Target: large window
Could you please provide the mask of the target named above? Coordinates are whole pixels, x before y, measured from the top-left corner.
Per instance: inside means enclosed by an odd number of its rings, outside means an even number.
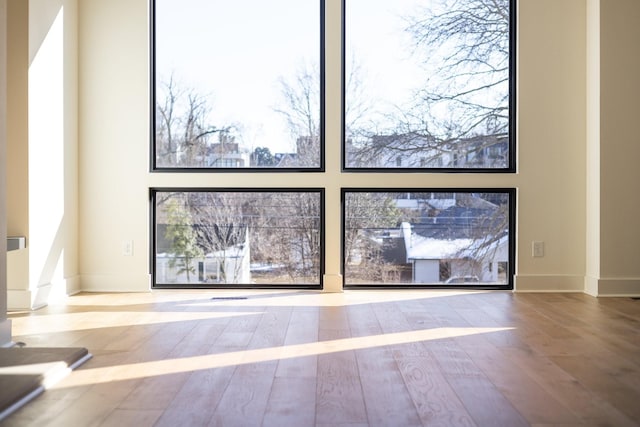
[[[322,224],[323,190],[258,191],[236,190],[190,190],[152,190],[152,207],[154,219],[154,258],[153,262],[154,282],[158,287],[215,287],[278,286],[291,285],[319,287],[321,283],[322,261]]]
[[[150,177],[152,221],[151,267],[154,287],[294,287],[334,289],[368,287],[463,287],[507,289],[513,287],[515,270],[515,117],[515,0],[151,0],[152,60]]]
[[[322,81],[323,71],[321,38],[322,2],[318,0],[217,0],[154,0],[153,5],[154,26],[153,36],[154,80],[152,169],[200,169],[273,168],[319,170],[322,166]]]
[[[420,189],[373,191],[372,190],[343,190],[343,214],[344,270],[345,284],[349,286],[428,286],[505,288],[509,286],[514,248],[513,235],[513,190],[463,190],[457,191]]]
[[[513,171],[514,165],[512,66],[513,50],[512,9],[510,0],[345,0],[345,122],[344,168],[354,170],[363,169]]]

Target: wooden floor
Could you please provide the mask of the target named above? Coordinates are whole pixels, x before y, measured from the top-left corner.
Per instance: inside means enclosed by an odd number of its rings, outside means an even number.
[[[275,292],[165,291],[146,294],[85,294],[69,298],[65,305],[51,306],[33,313],[11,313],[15,340],[31,346],[85,346],[95,357],[11,417],[2,425],[13,426],[343,426],[576,426],[581,425],[640,426],[640,301],[627,298],[594,298],[581,294],[515,294],[504,292],[386,291],[353,291],[342,294],[279,291]]]

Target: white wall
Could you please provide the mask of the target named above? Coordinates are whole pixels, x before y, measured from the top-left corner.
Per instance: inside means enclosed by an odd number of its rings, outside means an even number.
[[[8,131],[11,164],[7,171],[11,185],[8,190],[8,234],[27,237],[27,249],[8,253],[8,302],[11,309],[35,308],[79,290],[77,239],[78,171],[77,164],[78,145],[77,140],[77,0],[9,0],[10,26],[9,101],[11,105]]]
[[[600,0],[587,0],[587,91],[587,103],[586,107],[587,117],[586,139],[587,171],[586,181],[587,191],[586,211],[587,215],[586,240],[586,254],[585,291],[593,296],[598,294],[600,271],[600,197],[600,108],[600,81],[601,77],[600,68]]]
[[[77,35],[77,5],[75,0],[29,0],[29,214],[29,268],[30,286],[36,295],[35,304],[44,304],[55,295],[59,297],[78,289],[77,234]],[[47,289],[46,294],[41,297],[41,289]]]
[[[638,115],[638,55],[632,55],[638,45],[638,1],[597,2],[604,7],[595,24],[602,31],[601,42],[594,36],[594,0],[519,0],[518,8],[517,62],[518,174],[495,174],[389,174],[386,185],[393,187],[517,187],[517,291],[584,290],[588,269],[594,277],[596,290],[605,287],[627,293],[638,293],[639,264],[637,260],[640,229],[634,224],[640,207],[637,162],[640,148],[634,123]],[[153,186],[273,186],[293,182],[300,186],[315,186],[320,180],[312,174],[288,174],[285,181],[275,175],[261,175],[259,184],[253,174],[149,174],[149,92],[148,13],[146,0],[82,0],[79,11],[80,77],[79,259],[82,288],[91,291],[149,290],[149,226],[148,187]],[[336,186],[355,187],[367,186],[371,175],[339,173],[340,101],[337,95],[340,83],[339,0],[327,0],[327,171],[320,181]],[[337,278],[340,270],[339,192],[335,188],[326,193],[326,260],[328,277]],[[531,253],[531,241],[544,241],[545,257],[535,259]],[[134,256],[122,256],[122,241],[134,241]],[[593,55],[592,45],[601,43],[602,60]],[[590,120],[594,114],[599,117],[597,125]],[[594,152],[593,140],[601,141]],[[594,91],[595,82],[603,87]]]
[[[7,113],[7,155],[11,160],[7,165],[6,171],[10,185],[7,189],[7,233],[12,236],[29,236],[29,224],[28,199],[29,195],[28,174],[28,88],[29,62],[29,1],[7,0],[7,10],[9,18],[7,25],[8,39],[7,102],[11,107]],[[8,298],[9,308],[30,308],[32,299],[29,284],[28,249],[8,252],[7,260]]]
[[[636,0],[618,0],[614,2],[601,0],[593,18],[595,25],[600,25],[600,40],[590,45],[590,49],[597,49],[592,56],[599,56],[599,63],[595,64],[600,77],[598,85],[589,86],[589,91],[597,93],[589,100],[599,104],[599,114],[591,115],[589,119],[598,123],[598,127],[591,129],[590,148],[598,151],[598,161],[589,172],[600,179],[596,189],[599,199],[599,211],[593,213],[599,226],[599,252],[593,262],[597,263],[595,274],[589,279],[595,279],[598,287],[590,286],[590,290],[597,288],[596,295],[640,295],[640,227],[638,223],[640,208],[640,168],[638,164],[640,157],[640,135],[637,124],[640,113],[640,57],[639,53],[640,37],[640,3]]]
[[[583,290],[585,277],[586,181],[586,5],[584,0],[520,0],[519,5],[518,49],[518,173],[509,175],[435,174],[388,175],[388,185],[399,187],[518,187],[517,237],[518,243],[516,287],[520,290]],[[256,186],[255,175],[227,174],[148,174],[149,114],[149,68],[147,5],[146,0],[83,0],[80,6],[80,260],[83,289],[99,291],[148,290],[149,222],[147,196],[148,186]],[[339,98],[330,94],[327,100],[327,172],[322,180],[346,186],[367,186],[368,174],[341,174],[330,166],[339,164]],[[327,93],[336,93],[339,86],[339,20],[334,12],[339,10],[339,0],[328,0],[327,5]],[[339,274],[339,215],[332,214],[327,217],[327,274]],[[287,181],[299,185],[316,185],[312,174],[288,174]],[[530,246],[533,240],[545,241],[545,258],[532,258]],[[326,205],[327,213],[339,210],[339,194],[329,191]],[[122,256],[122,240],[134,240],[133,257]],[[276,176],[261,176],[260,185],[275,186],[281,183]]]
[[[6,120],[7,102],[6,85],[7,65],[6,61],[7,53],[7,9],[6,0],[0,0],[0,346],[5,346],[11,344],[11,322],[7,317],[7,279],[6,246],[2,243],[6,241],[6,199],[6,167],[7,163],[6,150]]]
[[[79,227],[79,257],[83,289],[112,291],[127,290],[145,290],[149,288],[148,262],[148,190],[150,179],[148,172],[149,120],[149,50],[146,0],[82,0],[79,5],[79,95],[79,136],[80,140],[79,161],[79,184],[80,204]],[[123,241],[133,241],[133,256],[122,256]]]
[[[518,61],[518,144],[519,175],[517,288],[523,290],[542,290],[547,289],[574,290],[583,289],[585,231],[585,107],[586,16],[584,0],[524,0],[519,2]],[[545,257],[532,258],[531,242],[536,240],[545,242]]]

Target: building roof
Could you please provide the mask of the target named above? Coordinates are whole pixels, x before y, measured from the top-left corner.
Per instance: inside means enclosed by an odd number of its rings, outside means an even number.
[[[497,206],[489,203],[484,206],[464,206],[456,205],[447,207],[442,210],[437,210],[436,214],[427,210],[423,211],[419,222],[413,224],[414,232],[424,237],[428,237],[440,239],[465,239],[476,238],[479,231],[486,230],[488,234],[493,234],[501,227],[504,222],[504,217],[500,215],[496,215]]]
[[[405,244],[407,256],[407,260],[414,259],[441,259],[454,258],[459,252],[468,247],[473,243],[473,239],[449,239],[428,237],[412,232],[412,226],[407,222],[403,222],[401,226]]]
[[[424,260],[459,259],[473,257],[478,253],[489,253],[490,251],[508,243],[508,235],[505,235],[500,238],[486,242],[477,239],[463,238],[452,238],[452,239],[428,237],[412,232],[412,225],[407,222],[403,222],[401,228],[406,250],[407,261],[420,259]]]

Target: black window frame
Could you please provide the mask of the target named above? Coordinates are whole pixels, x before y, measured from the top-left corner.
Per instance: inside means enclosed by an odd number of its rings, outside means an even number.
[[[409,187],[379,188],[356,187],[342,187],[341,192],[341,265],[342,285],[344,290],[389,289],[462,289],[485,290],[513,290],[515,285],[516,263],[516,201],[517,189],[512,187],[498,188],[477,188]],[[347,284],[346,269],[346,252],[345,248],[346,236],[346,207],[345,198],[347,193],[397,193],[462,193],[507,194],[509,199],[508,214],[509,235],[508,240],[508,249],[507,284],[488,284],[484,285],[464,284],[453,285],[444,283],[392,284],[379,283],[361,284]]]
[[[326,230],[325,197],[326,189],[319,187],[289,187],[285,188],[271,187],[250,188],[246,187],[226,187],[222,188],[210,187],[151,187],[149,191],[150,234],[149,257],[150,262],[149,269],[151,276],[151,289],[225,289],[229,290],[240,289],[295,289],[322,290],[324,285],[325,265],[325,234]],[[251,283],[245,284],[200,284],[196,283],[182,284],[175,284],[157,283],[156,255],[157,251],[156,197],[158,193],[165,193],[168,192],[172,193],[183,192],[191,192],[260,193],[317,193],[320,199],[319,214],[319,236],[320,242],[319,277],[318,284],[255,284]]]
[[[507,166],[503,168],[467,168],[433,167],[425,168],[389,167],[385,168],[375,167],[353,167],[347,166],[347,158],[346,151],[347,147],[346,130],[346,83],[346,34],[347,29],[346,16],[346,4],[348,0],[341,0],[341,14],[342,18],[341,39],[342,62],[341,69],[341,81],[342,85],[341,96],[341,172],[360,173],[430,173],[462,173],[485,174],[512,174],[517,172],[516,111],[516,71],[517,57],[516,53],[517,42],[516,38],[517,32],[516,28],[517,22],[517,0],[509,0],[509,71],[508,75],[509,81],[509,89],[508,148],[509,152]]]
[[[325,0],[318,0],[319,13],[320,39],[318,54],[319,58],[319,110],[320,143],[319,152],[319,165],[315,167],[241,167],[237,168],[229,167],[207,168],[189,167],[167,167],[157,166],[156,145],[156,55],[156,0],[149,0],[150,62],[150,119],[149,172],[154,173],[249,173],[254,172],[261,173],[312,173],[325,172],[326,109],[325,92],[326,81],[325,50],[325,34],[326,30],[325,7]]]

